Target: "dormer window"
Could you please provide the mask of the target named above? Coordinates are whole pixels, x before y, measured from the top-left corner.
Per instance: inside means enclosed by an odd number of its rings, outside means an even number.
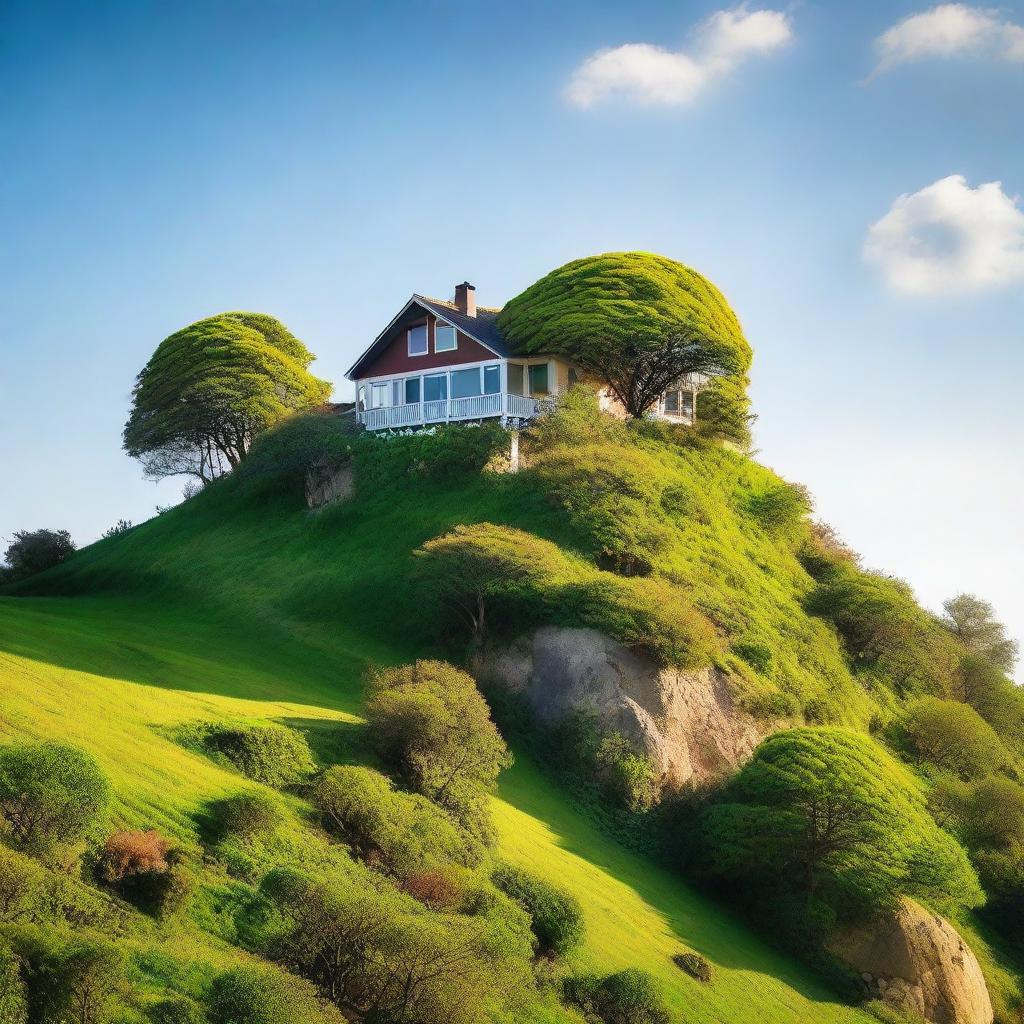
[[[456,329],[452,326],[443,324],[439,321],[436,325],[435,330],[435,342],[434,346],[435,352],[442,352],[455,351],[457,348],[457,340]]]
[[[428,351],[428,341],[427,326],[423,324],[408,329],[408,356],[415,356],[426,355]]]

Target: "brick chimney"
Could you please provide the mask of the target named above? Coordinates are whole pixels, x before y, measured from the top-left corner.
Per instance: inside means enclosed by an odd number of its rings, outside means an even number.
[[[456,285],[454,303],[458,310],[465,315],[472,317],[476,317],[477,313],[475,290],[475,286],[466,282]]]

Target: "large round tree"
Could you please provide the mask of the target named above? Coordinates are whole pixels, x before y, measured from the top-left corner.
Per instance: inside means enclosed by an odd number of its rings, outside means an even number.
[[[507,304],[499,316],[499,325],[507,341],[521,354],[543,353],[561,356],[606,385],[632,416],[642,416],[662,394],[690,372],[713,375],[709,392],[702,396],[703,422],[711,421],[719,432],[739,440],[747,435],[746,373],[753,357],[737,318],[720,291],[707,278],[680,263],[653,253],[611,253],[575,260],[549,273]]]
[[[123,433],[125,451],[142,461],[147,476],[155,478],[181,474],[194,475],[205,483],[243,461],[255,437],[288,415],[326,401],[332,386],[307,372],[314,355],[276,319],[261,313],[227,312],[197,322],[164,339],[136,379],[131,412]]]

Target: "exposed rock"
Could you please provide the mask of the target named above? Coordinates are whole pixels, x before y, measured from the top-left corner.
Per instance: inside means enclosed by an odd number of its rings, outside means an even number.
[[[320,460],[315,463],[307,470],[305,480],[305,494],[307,505],[310,509],[318,509],[331,502],[349,498],[353,492],[354,480],[352,466],[348,463],[339,465]]]
[[[949,922],[908,899],[903,899],[895,910],[883,915],[869,925],[843,929],[832,936],[827,944],[830,952],[860,973],[871,995],[900,1012],[916,1015],[936,1024],[993,1024],[993,1009],[979,964],[973,953]]]
[[[666,669],[592,629],[544,627],[508,648],[491,652],[477,661],[477,675],[523,695],[543,722],[554,723],[576,710],[591,711],[605,726],[617,730],[644,750],[660,771],[663,784],[673,788],[702,785],[732,773],[778,724],[756,719],[736,707],[725,676],[713,668],[690,672]]]

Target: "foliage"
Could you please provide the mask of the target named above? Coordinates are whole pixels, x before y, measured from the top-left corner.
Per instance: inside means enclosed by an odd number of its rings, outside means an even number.
[[[99,857],[99,875],[107,883],[119,883],[132,876],[150,872],[166,872],[169,866],[167,859],[171,843],[154,830],[146,831],[115,832],[105,842]]]
[[[114,525],[103,532],[102,537],[107,539],[120,536],[128,533],[133,527],[133,523],[129,520],[123,519],[119,519]]]
[[[210,809],[218,838],[236,838],[244,840],[272,834],[284,821],[284,813],[278,801],[268,794],[256,791],[247,791],[234,794],[214,802]]]
[[[629,968],[603,977],[585,976],[568,979],[565,988],[566,1000],[580,1007],[588,1018],[607,1024],[668,1024],[670,1019],[659,984],[647,973],[634,968]]]
[[[68,845],[80,841],[106,810],[110,792],[105,778],[92,756],[66,744],[43,742],[0,746],[0,817],[12,842],[22,848],[44,852],[58,844]]]
[[[340,1015],[330,1011],[319,1000],[313,987],[307,982],[269,968],[242,965],[222,973],[213,980],[208,1000],[208,1012],[211,1024],[325,1024],[342,1021]]]
[[[541,953],[563,955],[573,950],[584,940],[585,926],[582,908],[578,900],[528,870],[508,865],[500,865],[491,876],[499,889],[522,905],[530,917],[532,930]]]
[[[165,339],[139,374],[133,390],[132,408],[123,433],[125,451],[142,461],[147,476],[157,478],[185,473],[206,482],[244,461],[255,437],[289,415],[327,400],[331,385],[312,376],[307,369],[314,356],[280,322],[264,314],[231,312],[200,320]]]
[[[688,974],[696,980],[706,984],[712,980],[712,970],[711,965],[707,959],[699,954],[692,952],[685,952],[673,955],[673,962]]]
[[[966,808],[964,827],[967,842],[972,848],[1007,849],[1017,845],[1024,846],[1024,786],[1004,777],[992,776],[977,781],[970,787]]]
[[[13,539],[4,552],[6,566],[3,571],[3,579],[12,582],[24,579],[63,563],[77,549],[67,530],[38,529],[33,531],[16,531]]]
[[[803,486],[784,483],[779,483],[751,495],[747,502],[747,509],[749,513],[769,535],[782,537],[792,535],[811,511],[811,504],[807,490]]]
[[[808,610],[832,621],[843,638],[854,666],[877,674],[901,696],[923,693],[946,695],[952,691],[959,659],[954,641],[914,600],[910,588],[901,581],[880,574],[858,570],[855,566],[844,562],[822,581],[808,599]]]
[[[361,857],[401,878],[441,865],[454,863],[472,866],[480,862],[481,851],[477,843],[460,830],[444,811],[422,796],[396,792],[387,778],[372,769],[356,766],[334,766],[314,786],[312,798],[326,825],[348,843]]]
[[[960,594],[944,602],[944,613],[943,624],[959,639],[969,652],[985,660],[1005,672],[1010,672],[1016,663],[1019,651],[1017,642],[1007,636],[1005,626],[995,618],[993,605],[972,594]]]
[[[208,1019],[202,1005],[195,1000],[183,995],[172,995],[160,1000],[150,1007],[148,1013],[153,1024],[208,1024]]]
[[[0,1024],[27,1024],[27,1004],[24,984],[21,977],[20,963],[9,943],[0,936]]]
[[[224,756],[243,774],[254,781],[270,786],[281,788],[302,782],[315,772],[316,766],[305,737],[297,730],[277,724],[238,723],[237,725],[220,725],[209,728],[204,742],[208,748]]]
[[[411,665],[380,670],[371,677],[366,715],[372,741],[385,763],[397,771],[407,785],[450,810],[457,818],[480,834],[487,834],[488,809],[487,796],[495,790],[500,772],[512,765],[512,755],[490,717],[490,711],[471,676],[446,662],[421,660]]]
[[[914,758],[946,771],[951,771],[965,779],[974,779],[991,773],[1006,763],[1006,751],[992,727],[969,705],[956,701],[924,696],[912,702],[907,708],[897,732],[905,747]]]
[[[606,254],[577,260],[556,269],[506,304],[497,323],[510,344],[522,354],[544,353],[562,356],[608,386],[632,416],[641,416],[662,393],[688,373],[722,372],[742,378],[751,363],[751,352],[736,317],[719,290],[700,274],[674,261],[653,254],[635,252]],[[747,408],[743,392],[733,398],[743,416]]]
[[[700,826],[704,868],[713,876],[736,883],[766,899],[798,893],[816,917],[855,916],[888,906],[904,893],[944,906],[976,906],[983,900],[979,884],[962,848],[936,825],[927,810],[923,793],[913,777],[877,744],[861,734],[833,728],[800,728],[776,734],[761,743],[752,759],[703,814]]]

